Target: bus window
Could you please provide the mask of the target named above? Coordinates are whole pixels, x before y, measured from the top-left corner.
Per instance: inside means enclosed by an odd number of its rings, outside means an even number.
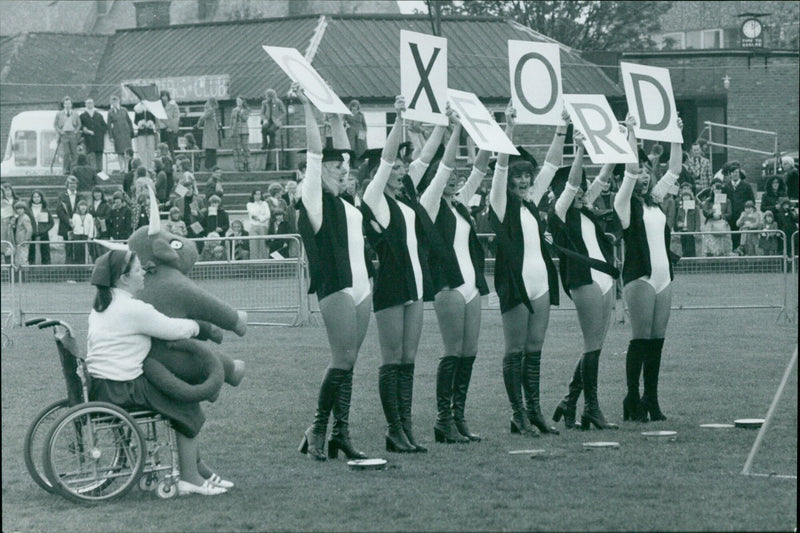
[[[56,132],[51,130],[45,130],[40,132],[40,141],[41,165],[47,167],[54,166],[61,167],[63,160],[63,149],[59,150],[54,161],[54,153],[58,145],[58,136]]]
[[[14,138],[14,157],[16,166],[22,167],[25,166],[36,166],[36,131],[17,131]]]

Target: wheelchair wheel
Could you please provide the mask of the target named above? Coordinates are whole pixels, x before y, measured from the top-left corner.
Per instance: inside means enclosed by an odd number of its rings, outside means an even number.
[[[64,399],[53,403],[44,408],[35,418],[33,422],[29,427],[25,436],[23,453],[26,466],[29,473],[38,486],[49,492],[53,493],[57,492],[47,478],[42,461],[44,450],[50,430],[57,420],[69,409],[68,400]]]
[[[156,493],[159,498],[164,499],[168,499],[173,497],[177,495],[177,483],[173,482],[173,480],[163,479],[158,482],[156,489]]]
[[[72,408],[61,417],[50,432],[44,452],[44,467],[48,479],[63,497],[78,502],[94,502],[114,499],[122,496],[137,484],[144,467],[146,444],[138,425],[125,411],[115,405],[103,402],[89,402]]]

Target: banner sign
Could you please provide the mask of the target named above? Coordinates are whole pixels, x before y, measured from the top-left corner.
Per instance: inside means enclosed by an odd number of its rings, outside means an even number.
[[[677,124],[677,111],[674,99],[670,76],[668,69],[637,64],[621,62],[620,67],[629,111],[636,117],[638,124],[633,128],[637,138],[667,142],[683,143],[682,133]]]
[[[476,95],[472,93],[448,89],[448,100],[452,108],[459,113],[462,125],[479,149],[518,155],[517,151],[512,142],[494,119],[491,114],[479,100]]]
[[[562,83],[559,45],[551,43],[542,43],[526,41],[508,40],[508,46],[511,96],[512,104],[517,112],[517,124],[527,124],[562,125],[561,113],[563,108]]]
[[[219,100],[225,100],[232,99],[229,92],[230,82],[230,75],[225,74],[217,75],[189,76],[180,77],[150,78],[123,80],[121,84],[121,103],[129,105],[135,103],[137,100],[133,93],[128,89],[126,85],[141,86],[155,84],[159,90],[165,90],[169,92],[172,99],[178,102],[203,102],[211,98]]]
[[[445,106],[448,98],[447,75],[447,39],[405,30],[400,30],[400,41],[401,94],[405,99],[407,109],[403,114],[404,118],[433,124],[448,125],[448,119],[445,113]]]
[[[633,152],[624,133],[620,132],[619,125],[605,97],[600,95],[566,94],[564,98],[565,105],[575,128],[583,133],[586,138],[584,146],[592,162],[596,164],[615,163],[634,163],[638,161],[637,154]]]
[[[321,112],[350,115],[351,113],[348,108],[305,58],[294,48],[263,46],[263,48],[276,62],[292,81],[300,84],[311,103]]]

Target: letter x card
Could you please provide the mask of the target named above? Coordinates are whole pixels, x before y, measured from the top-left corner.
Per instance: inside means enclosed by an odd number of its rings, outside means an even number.
[[[445,113],[447,98],[447,39],[405,30],[400,31],[400,41],[401,93],[405,98],[406,109],[402,116],[407,119],[442,125],[448,125],[448,119]]]

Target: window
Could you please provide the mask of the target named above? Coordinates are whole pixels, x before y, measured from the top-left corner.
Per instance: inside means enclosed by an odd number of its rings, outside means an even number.
[[[53,162],[54,166],[62,166],[63,158],[63,149],[60,149],[54,158],[55,151],[58,146],[58,137],[55,131],[44,130],[40,132],[40,146],[41,160],[43,165],[50,165],[51,161]]]
[[[687,31],[685,34],[685,49],[709,49],[722,48],[722,38],[723,34],[721,29],[710,29],[708,30],[699,30]]]
[[[14,138],[14,158],[16,166],[20,167],[29,166],[36,166],[37,158],[36,135],[36,131],[17,131]]]
[[[679,50],[685,48],[684,39],[684,32],[675,32],[673,33],[666,33],[660,36],[660,39],[656,39],[659,41],[659,48],[667,50]]]
[[[170,2],[162,1],[144,1],[135,3],[136,15],[136,22],[137,28],[149,27],[166,26],[170,25]]]
[[[686,32],[685,43],[685,49],[702,49],[702,31],[697,30]]]

